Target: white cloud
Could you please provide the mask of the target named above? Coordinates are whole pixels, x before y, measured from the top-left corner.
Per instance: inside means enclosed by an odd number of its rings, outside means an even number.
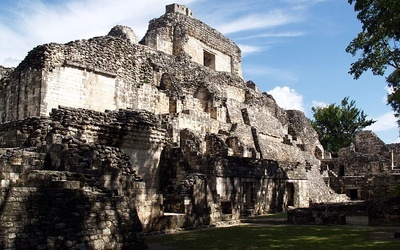
[[[328,107],[326,106],[330,105],[324,102],[318,101],[313,100],[315,101],[312,101],[312,107],[320,107],[324,108],[322,107]]]
[[[250,54],[262,51],[263,49],[262,47],[249,45],[241,44],[237,44],[240,48],[242,53],[242,57],[246,56]]]
[[[397,119],[394,117],[393,112],[388,112],[384,114],[377,118],[373,118],[374,120],[378,120],[375,123],[365,128],[367,130],[371,130],[375,132],[389,131],[398,127],[397,123]]]
[[[144,1],[128,0],[74,0],[53,2],[40,0],[31,0],[29,1],[13,1],[13,6],[7,6],[7,10],[0,11],[2,15],[0,22],[0,65],[9,66],[16,66],[16,62],[21,61],[28,51],[38,45],[51,42],[65,43],[72,40],[88,38],[96,36],[106,35],[111,28],[118,24],[126,25],[131,27],[140,39],[145,33],[150,20],[165,13],[165,6],[172,2],[168,0],[148,0]],[[188,4],[196,0],[181,0],[179,4]]]
[[[274,32],[264,33],[257,36],[252,37],[254,38],[259,38],[276,37],[295,37],[302,36],[306,34],[305,32],[297,31],[291,31],[287,32],[282,32],[272,33]]]
[[[393,88],[386,85],[384,88],[386,92],[386,96],[385,94],[382,98],[382,103],[386,104],[387,102],[387,98],[389,94],[393,93]]]
[[[330,0],[284,0],[284,2],[285,2],[292,5],[292,8],[298,10],[302,10],[308,8],[308,7],[322,2],[328,1]]]
[[[244,36],[238,38],[235,40],[245,40],[261,38],[289,38],[303,36],[307,34],[305,32],[297,31],[289,31],[287,32],[267,32],[259,34],[254,35]]]
[[[285,109],[294,109],[299,110],[304,112],[303,100],[303,96],[300,94],[296,92],[297,91],[286,86],[282,87],[277,86],[273,89],[267,92],[273,96],[279,106]]]
[[[263,66],[251,65],[247,65],[247,67],[243,69],[244,73],[252,77],[259,76],[267,76],[272,79],[274,79],[280,82],[284,82],[289,83],[287,82],[293,83],[298,82],[298,80],[296,76],[291,72],[287,70],[278,68]]]
[[[297,17],[292,13],[286,13],[280,10],[273,10],[268,13],[264,14],[259,14],[247,15],[230,22],[226,22],[223,24],[217,26],[217,30],[225,34],[228,34],[242,31],[258,29],[267,28],[271,28],[291,23],[297,21]]]

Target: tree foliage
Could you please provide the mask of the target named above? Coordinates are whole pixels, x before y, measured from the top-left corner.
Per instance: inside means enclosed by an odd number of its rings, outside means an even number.
[[[367,120],[367,115],[360,109],[356,108],[354,100],[348,101],[349,97],[346,97],[342,100],[340,105],[331,104],[325,107],[312,107],[314,120],[310,122],[318,134],[321,143],[327,151],[336,154],[339,150],[341,148],[349,146],[355,135],[359,131],[375,122],[371,119]]]
[[[390,67],[391,72],[386,79],[387,83],[392,91],[388,94],[387,103],[391,105],[400,126],[400,32],[400,0],[348,0],[349,4],[354,4],[354,10],[358,13],[357,17],[362,24],[362,30],[350,43],[346,49],[346,51],[354,56],[359,55],[360,57],[356,62],[352,63],[349,73],[353,75],[356,80],[367,70],[371,70],[374,75],[379,75],[383,76]]]

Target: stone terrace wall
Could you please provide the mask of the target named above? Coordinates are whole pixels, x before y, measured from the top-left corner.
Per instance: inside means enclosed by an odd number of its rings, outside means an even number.
[[[146,248],[143,235],[137,233],[143,231],[134,207],[129,207],[130,202],[124,197],[117,197],[102,193],[83,191],[79,189],[60,188],[14,187],[2,191],[2,197],[6,198],[0,205],[1,210],[0,225],[0,248],[5,249],[130,249],[142,249]]]
[[[396,226],[396,227],[400,226],[400,196],[392,197],[384,199],[378,199],[370,202],[368,215],[369,221],[369,225],[374,226]]]
[[[10,145],[18,148],[0,149],[1,183],[0,212],[1,213],[0,246],[21,248],[52,247],[60,248],[77,247],[119,249],[130,247],[142,249],[144,244],[140,234],[143,230],[150,230],[149,226],[155,218],[162,216],[162,196],[146,186],[136,171],[150,167],[136,161],[122,149],[128,140],[139,147],[144,151],[162,148],[166,141],[165,130],[159,128],[160,123],[154,115],[145,111],[139,112],[124,110],[102,113],[94,111],[59,107],[61,108],[52,112],[50,118],[27,118],[26,120],[2,124],[2,137],[6,139],[20,134],[17,140],[6,142]],[[143,157],[155,161],[157,155],[152,151]],[[153,172],[148,182],[156,182]],[[138,164],[133,167],[131,160]]]
[[[69,248],[73,247],[95,249],[124,249],[128,247],[136,247],[140,248],[145,246],[141,235],[142,229],[134,203],[126,196],[116,196],[111,192],[102,192],[96,184],[98,181],[96,177],[87,173],[81,173],[65,171],[46,170],[46,154],[34,152],[32,147],[25,149],[1,149],[0,154],[0,178],[1,182],[0,193],[0,248],[4,249]]]
[[[272,96],[258,91],[254,83],[245,83],[238,72],[218,72],[193,61],[187,53],[169,54],[122,39],[118,32],[117,36],[104,36],[62,44],[46,44],[33,49],[24,60],[5,81],[0,108],[3,112],[1,121],[14,121],[1,126],[2,146],[31,148],[42,161],[42,168],[23,171],[18,175],[8,174],[9,184],[5,181],[5,186],[20,182],[22,187],[55,188],[77,189],[81,192],[87,191],[126,197],[136,206],[138,215],[145,230],[153,227],[162,214],[163,194],[179,197],[179,204],[168,201],[171,209],[184,208],[189,221],[195,223],[210,223],[230,217],[222,211],[236,213],[231,217],[236,219],[240,212],[261,213],[284,210],[289,206],[308,206],[310,202],[319,202],[331,200],[335,196],[323,182],[318,170],[322,147],[304,114],[296,111],[286,111],[278,106]],[[234,64],[240,62],[240,51],[231,41],[201,22],[180,13],[168,13],[151,23],[164,31],[172,24],[177,24],[175,32],[180,40],[175,48],[179,53],[180,47],[188,45],[185,39],[196,39],[205,46],[215,49],[221,49],[223,54],[231,56]],[[278,174],[273,174],[262,164],[277,162]],[[179,193],[180,184],[188,181],[192,184],[186,194]],[[50,118],[26,118],[30,116],[48,117],[51,109]],[[169,36],[162,38],[171,43]],[[164,176],[172,179],[165,182]],[[26,119],[18,124],[18,119]],[[199,179],[192,176],[204,176]]]
[[[170,102],[163,92],[157,88],[160,84],[163,74],[167,73],[173,80],[174,84],[183,83],[179,95],[182,99],[189,92],[194,97],[200,86],[206,82],[210,82],[207,86],[227,84],[243,88],[243,80],[231,75],[216,72],[203,66],[193,63],[186,57],[174,57],[142,45],[132,44],[128,41],[113,36],[105,36],[71,42],[64,45],[55,43],[42,45],[33,49],[9,77],[2,91],[2,101],[0,107],[3,122],[16,120],[31,116],[47,116],[51,110],[59,105],[93,109],[99,111],[106,109],[114,110],[121,108],[145,109],[155,113],[168,113]],[[216,96],[226,96],[221,88]],[[104,96],[100,101],[96,96]],[[215,87],[211,94],[219,88]],[[183,73],[182,68],[186,68]],[[146,95],[148,99],[143,99]]]
[[[30,147],[41,146],[45,141],[45,137],[50,128],[49,122],[48,118],[30,117],[23,120],[12,122],[0,123],[0,148]]]
[[[371,131],[362,131],[358,133],[350,146],[340,150],[337,158],[335,158],[322,162],[322,165],[329,176],[330,185],[336,192],[346,194],[353,199],[374,199],[384,197],[393,189],[400,184],[400,174],[398,173],[400,156],[399,153],[399,148],[397,144],[386,145]],[[393,170],[392,167],[392,155],[393,157]]]
[[[118,111],[109,111],[104,113],[81,109],[62,108],[53,111],[51,117],[55,122],[52,132],[57,136],[52,138],[53,141],[59,141],[58,135],[63,135],[65,141],[69,140],[73,142],[76,140],[85,142],[84,145],[90,144],[89,156],[90,163],[84,157],[85,165],[104,161],[103,157],[113,155],[122,160],[115,159],[111,162],[111,166],[116,166],[121,167],[128,166],[134,166],[134,169],[130,167],[125,170],[129,173],[133,171],[138,173],[146,183],[147,188],[158,189],[158,180],[155,174],[160,157],[161,151],[169,139],[165,130],[161,128],[161,123],[155,115],[149,112],[141,111],[122,110]],[[65,163],[56,163],[60,166],[65,166]],[[72,162],[71,166],[75,165],[79,162]],[[99,170],[105,168],[100,165]],[[130,160],[129,165],[125,161]],[[119,156],[121,151],[124,155]],[[55,159],[60,158],[56,155]],[[98,152],[99,148],[103,150]]]
[[[305,225],[309,224],[314,225],[342,225],[346,224],[346,216],[364,216],[368,213],[369,203],[365,202],[342,202],[344,203],[318,204],[314,205],[308,208],[294,209],[288,211],[288,222],[291,224]]]

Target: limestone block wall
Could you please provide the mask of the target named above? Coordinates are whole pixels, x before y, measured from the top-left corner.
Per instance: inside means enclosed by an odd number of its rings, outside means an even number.
[[[243,113],[245,112],[248,119],[248,125],[255,127],[260,133],[274,137],[279,138],[283,138],[287,133],[287,129],[286,124],[282,124],[274,115],[269,112],[269,108],[264,106],[249,106],[251,107],[244,108],[242,112]]]
[[[163,72],[168,72],[172,63],[170,56],[155,51],[146,46],[134,44],[116,37],[105,36],[86,40],[76,41],[66,44],[48,44],[39,46],[33,49],[15,70],[7,79],[1,92],[2,98],[0,108],[3,122],[16,120],[31,116],[48,116],[52,108],[57,108],[58,105],[92,109],[97,111],[112,110],[123,108],[144,109],[158,113],[169,113],[169,100],[164,93],[160,93],[156,87],[159,83],[155,82]]]
[[[146,248],[143,240],[141,220],[147,231],[149,222],[162,215],[162,195],[148,188],[132,167],[129,156],[115,145],[121,145],[123,140],[142,138],[138,141],[146,141],[148,147],[166,139],[162,130],[147,131],[140,128],[153,126],[156,118],[147,113],[125,111],[102,113],[87,110],[68,108],[61,108],[52,112],[51,116],[52,120],[44,118],[31,118],[18,122],[2,124],[5,133],[20,131],[21,138],[10,143],[9,146],[24,147],[20,149],[0,149],[1,190],[0,205],[0,247],[24,249],[33,248],[66,248],[73,247],[99,249],[107,249]]]
[[[138,91],[137,89],[138,94],[133,106],[126,106],[128,107],[132,107],[135,109],[141,109],[149,111],[156,114],[166,114],[170,113],[170,98],[166,94],[161,92],[153,85],[144,83],[143,85],[139,86]],[[119,106],[122,106],[124,104],[119,103]]]
[[[172,11],[167,8],[167,13],[159,18],[151,20],[149,24],[148,31],[140,43],[144,44],[170,54],[177,55],[184,52],[191,56],[193,61],[203,64],[204,49],[208,50],[215,56],[215,70],[226,71],[236,75],[241,76],[241,50],[230,40],[214,29],[189,15],[185,14],[180,11]]]
[[[343,194],[349,197],[354,200],[365,200],[378,199],[390,195],[399,186],[400,180],[400,176],[395,173],[389,172],[384,174],[372,174],[360,176],[356,176],[330,177],[330,186],[335,192]]]
[[[115,98],[116,75],[90,71],[81,67],[67,64],[67,65],[54,68],[53,70],[44,73],[42,85],[43,90],[43,98],[41,104],[41,111],[40,115],[47,116],[52,109],[56,108],[60,105],[77,108],[85,108],[100,111],[107,109],[113,110],[117,109],[118,102]]]
[[[0,190],[4,200],[0,205],[2,209],[0,219],[0,248],[5,249],[64,249],[74,247],[82,249],[138,249],[146,247],[143,236],[137,233],[143,232],[134,207],[126,197],[111,197],[106,194],[75,189],[59,188],[14,187]]]
[[[101,192],[101,190],[109,190],[117,188],[113,183],[111,175],[96,173],[95,169],[85,172],[82,168],[80,157],[89,157],[89,155],[81,156],[77,151],[71,150],[75,155],[66,156],[66,158],[72,160],[75,168],[71,168],[66,161],[63,165],[63,171],[48,170],[55,166],[49,163],[48,153],[37,153],[38,148],[31,148],[13,149],[0,149],[0,208],[0,248],[4,249],[13,248],[21,249],[44,248],[68,248],[75,247],[80,248],[105,249],[110,248],[114,249],[139,248],[146,247],[143,240],[142,229],[135,206],[128,194],[135,193],[136,186],[127,185],[135,182],[135,178],[131,179],[123,176],[118,177],[121,188],[126,195],[116,196],[111,192]],[[66,143],[65,146],[71,148],[79,146],[76,141],[72,143]],[[99,158],[107,152],[100,150],[95,150]],[[112,166],[112,156],[104,160]],[[118,163],[119,168],[124,164]]]
[[[398,227],[400,224],[400,209],[399,211],[400,196],[395,197],[391,197],[383,199],[377,199],[369,203],[368,209],[368,213],[369,225],[374,226],[387,226]]]
[[[33,152],[22,150],[0,149],[0,188],[4,189],[3,191],[10,187],[15,186],[19,183],[18,182],[22,175],[32,170],[42,170],[45,158],[45,154],[41,153]],[[4,204],[4,195],[0,200],[0,204]]]
[[[225,89],[223,90],[226,92],[226,96],[228,99],[232,99],[237,101],[240,103],[244,103],[245,101],[245,96],[246,92],[245,89],[234,86],[227,85]]]
[[[0,111],[0,116],[1,122],[17,120],[20,120],[26,117],[35,116],[40,116],[40,108],[42,96],[41,82],[42,80],[42,72],[35,69],[25,69],[11,75],[12,78],[11,83],[7,82],[1,90]]]
[[[181,110],[178,112],[176,113],[179,113],[185,110],[199,111],[204,112],[205,110],[204,104],[203,106],[199,98],[193,98],[189,96],[187,96],[182,100],[181,101]],[[206,100],[205,98],[204,101]]]
[[[182,46],[184,51],[190,55],[192,60],[197,63],[203,65],[205,64],[205,60],[207,60],[205,57],[205,53],[212,54],[210,60],[213,60],[209,66],[207,66],[217,71],[227,72],[231,73],[232,69],[232,60],[230,56],[223,53],[218,50],[213,48],[193,37],[188,36],[187,42]]]
[[[174,86],[174,95],[178,94],[181,101],[177,101],[176,106],[184,105],[174,111],[176,112],[187,109],[202,109],[213,114],[214,118],[224,119],[226,115],[217,115],[217,109],[222,103],[213,101],[213,93],[235,99],[243,100],[243,80],[233,76],[211,71],[206,68],[190,62],[184,57],[175,58],[142,45],[134,44],[116,37],[107,36],[71,42],[67,44],[46,44],[34,48],[7,79],[1,92],[3,98],[0,104],[1,109],[2,121],[12,121],[31,116],[48,116],[51,109],[60,105],[102,111],[106,109],[113,110],[121,108],[144,109],[159,114],[164,114],[173,111],[170,102],[174,100],[160,89],[161,76],[167,72],[172,78]],[[198,95],[199,88],[207,89],[207,95]],[[227,92],[218,85],[226,85]],[[210,77],[210,73],[215,75]]]
[[[0,74],[1,86],[3,86],[4,82],[7,77],[13,70],[13,68],[3,67],[5,66],[0,65]]]
[[[362,176],[368,174],[378,174],[391,171],[392,156],[391,151],[388,145],[386,145],[371,131],[360,131],[356,136],[353,142],[349,147],[341,149],[332,170],[336,175],[343,176]],[[398,155],[394,153],[393,155],[395,166],[396,168],[397,164]],[[396,147],[394,146],[394,152]]]
[[[399,185],[400,181],[398,175],[399,163],[398,144],[393,144],[385,145],[372,131],[360,131],[356,136],[352,143],[349,147],[344,148],[339,151],[338,157],[330,160],[323,161],[322,164],[327,170],[331,187],[337,192],[345,194],[354,199],[372,199],[384,197],[395,187]]]
[[[105,113],[80,109],[63,108],[52,111],[51,117],[55,120],[60,122],[60,134],[62,130],[66,130],[67,135],[80,140],[83,140],[94,145],[98,144],[107,146],[116,147],[126,154],[133,168],[143,179],[146,183],[147,188],[158,189],[158,166],[161,152],[167,141],[167,135],[165,130],[161,128],[156,117],[152,114],[147,112],[136,112],[128,110],[121,110],[117,112],[110,111]]]
[[[307,172],[307,178],[309,181],[309,186],[310,198],[313,203],[321,203],[330,201],[331,202],[342,202],[349,201],[349,197],[345,194],[336,193],[331,187],[328,187],[321,177],[321,176],[320,172],[318,168],[314,166],[310,166],[310,167]]]
[[[41,118],[31,118],[22,122],[0,124],[0,142],[2,146],[33,146],[35,150],[46,154],[43,165],[47,171],[80,173],[73,178],[84,177],[88,180],[80,189],[100,190],[129,196],[138,190],[131,187],[140,182],[146,191],[138,191],[136,200],[139,218],[145,222],[147,228],[153,227],[162,212],[162,198],[169,199],[169,208],[182,211],[196,210],[200,215],[191,215],[187,222],[202,223],[222,219],[221,197],[225,203],[232,202],[231,209],[236,216],[247,209],[260,214],[272,210],[281,211],[290,206],[306,206],[309,200],[322,201],[321,197],[329,192],[318,173],[319,160],[315,153],[317,147],[321,156],[323,151],[304,113],[284,110],[278,106],[272,96],[258,91],[254,83],[245,83],[241,77],[239,48],[223,35],[192,17],[191,13],[179,9],[169,11],[163,16],[150,22],[148,32],[141,44],[136,44],[123,35],[97,37],[87,40],[79,40],[64,44],[46,44],[33,49],[19,66],[2,83],[2,121],[12,121],[29,116],[50,116],[47,123]],[[181,207],[180,202],[187,200],[178,191],[189,182],[189,203]],[[203,66],[204,55],[213,61],[215,69]],[[16,177],[10,174],[6,176],[15,182]],[[168,181],[161,179],[166,176],[173,179]],[[307,184],[315,179],[316,185]],[[322,191],[311,192],[313,188]]]
[[[13,122],[0,123],[0,148],[12,148],[25,146],[29,147],[30,146],[41,146],[45,139],[46,134],[50,129],[49,123],[50,123],[48,119],[43,117],[42,118],[36,117],[32,117]]]
[[[163,208],[163,194],[158,194],[152,190],[146,189],[144,184],[143,187],[136,193],[135,198],[135,204],[140,221],[144,231],[149,232],[156,230],[157,232],[157,222],[159,218],[163,217],[164,213]]]
[[[121,149],[123,149],[130,158],[133,166],[137,173],[142,177],[146,184],[146,187],[150,189],[154,189],[158,190],[159,186],[159,169],[158,169],[160,158],[161,153],[163,149],[164,143],[155,143],[152,145],[146,141],[149,138],[144,138],[145,140],[140,139],[140,137],[134,137],[130,141],[128,136],[125,142],[121,145]],[[160,141],[164,140],[164,138],[161,138]]]
[[[259,160],[252,160],[244,158],[232,157],[219,157],[215,159],[211,158],[209,163],[212,167],[212,173],[217,177],[211,178],[212,190],[215,190],[222,204],[229,204],[230,209],[221,212],[225,213],[231,213],[234,218],[246,213],[246,211],[251,211],[252,214],[264,214],[271,211],[282,211],[286,210],[286,204],[284,200],[285,189],[284,188],[287,177],[277,175],[278,164],[275,162],[270,162]]]

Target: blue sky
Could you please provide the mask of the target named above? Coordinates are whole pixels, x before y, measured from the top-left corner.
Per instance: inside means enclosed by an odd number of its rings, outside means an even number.
[[[301,109],[308,117],[312,117],[311,106],[338,103],[346,96],[356,101],[356,106],[377,121],[371,128],[385,143],[399,142],[397,126],[391,110],[385,101],[387,91],[385,79],[367,72],[357,82],[348,73],[349,67],[356,59],[345,52],[345,48],[361,29],[361,25],[357,19],[352,7],[344,0],[183,0],[176,2],[190,7],[196,18],[218,30],[234,41],[242,50],[242,65],[244,78],[255,82],[259,89],[272,94],[280,106],[289,109]],[[149,21],[165,13],[165,5],[173,2],[169,0],[53,0],[0,0],[0,66],[16,66],[24,58],[28,51],[38,45],[51,42],[65,43],[74,40],[104,35],[115,25],[120,24],[132,27],[139,39],[144,35]]]

